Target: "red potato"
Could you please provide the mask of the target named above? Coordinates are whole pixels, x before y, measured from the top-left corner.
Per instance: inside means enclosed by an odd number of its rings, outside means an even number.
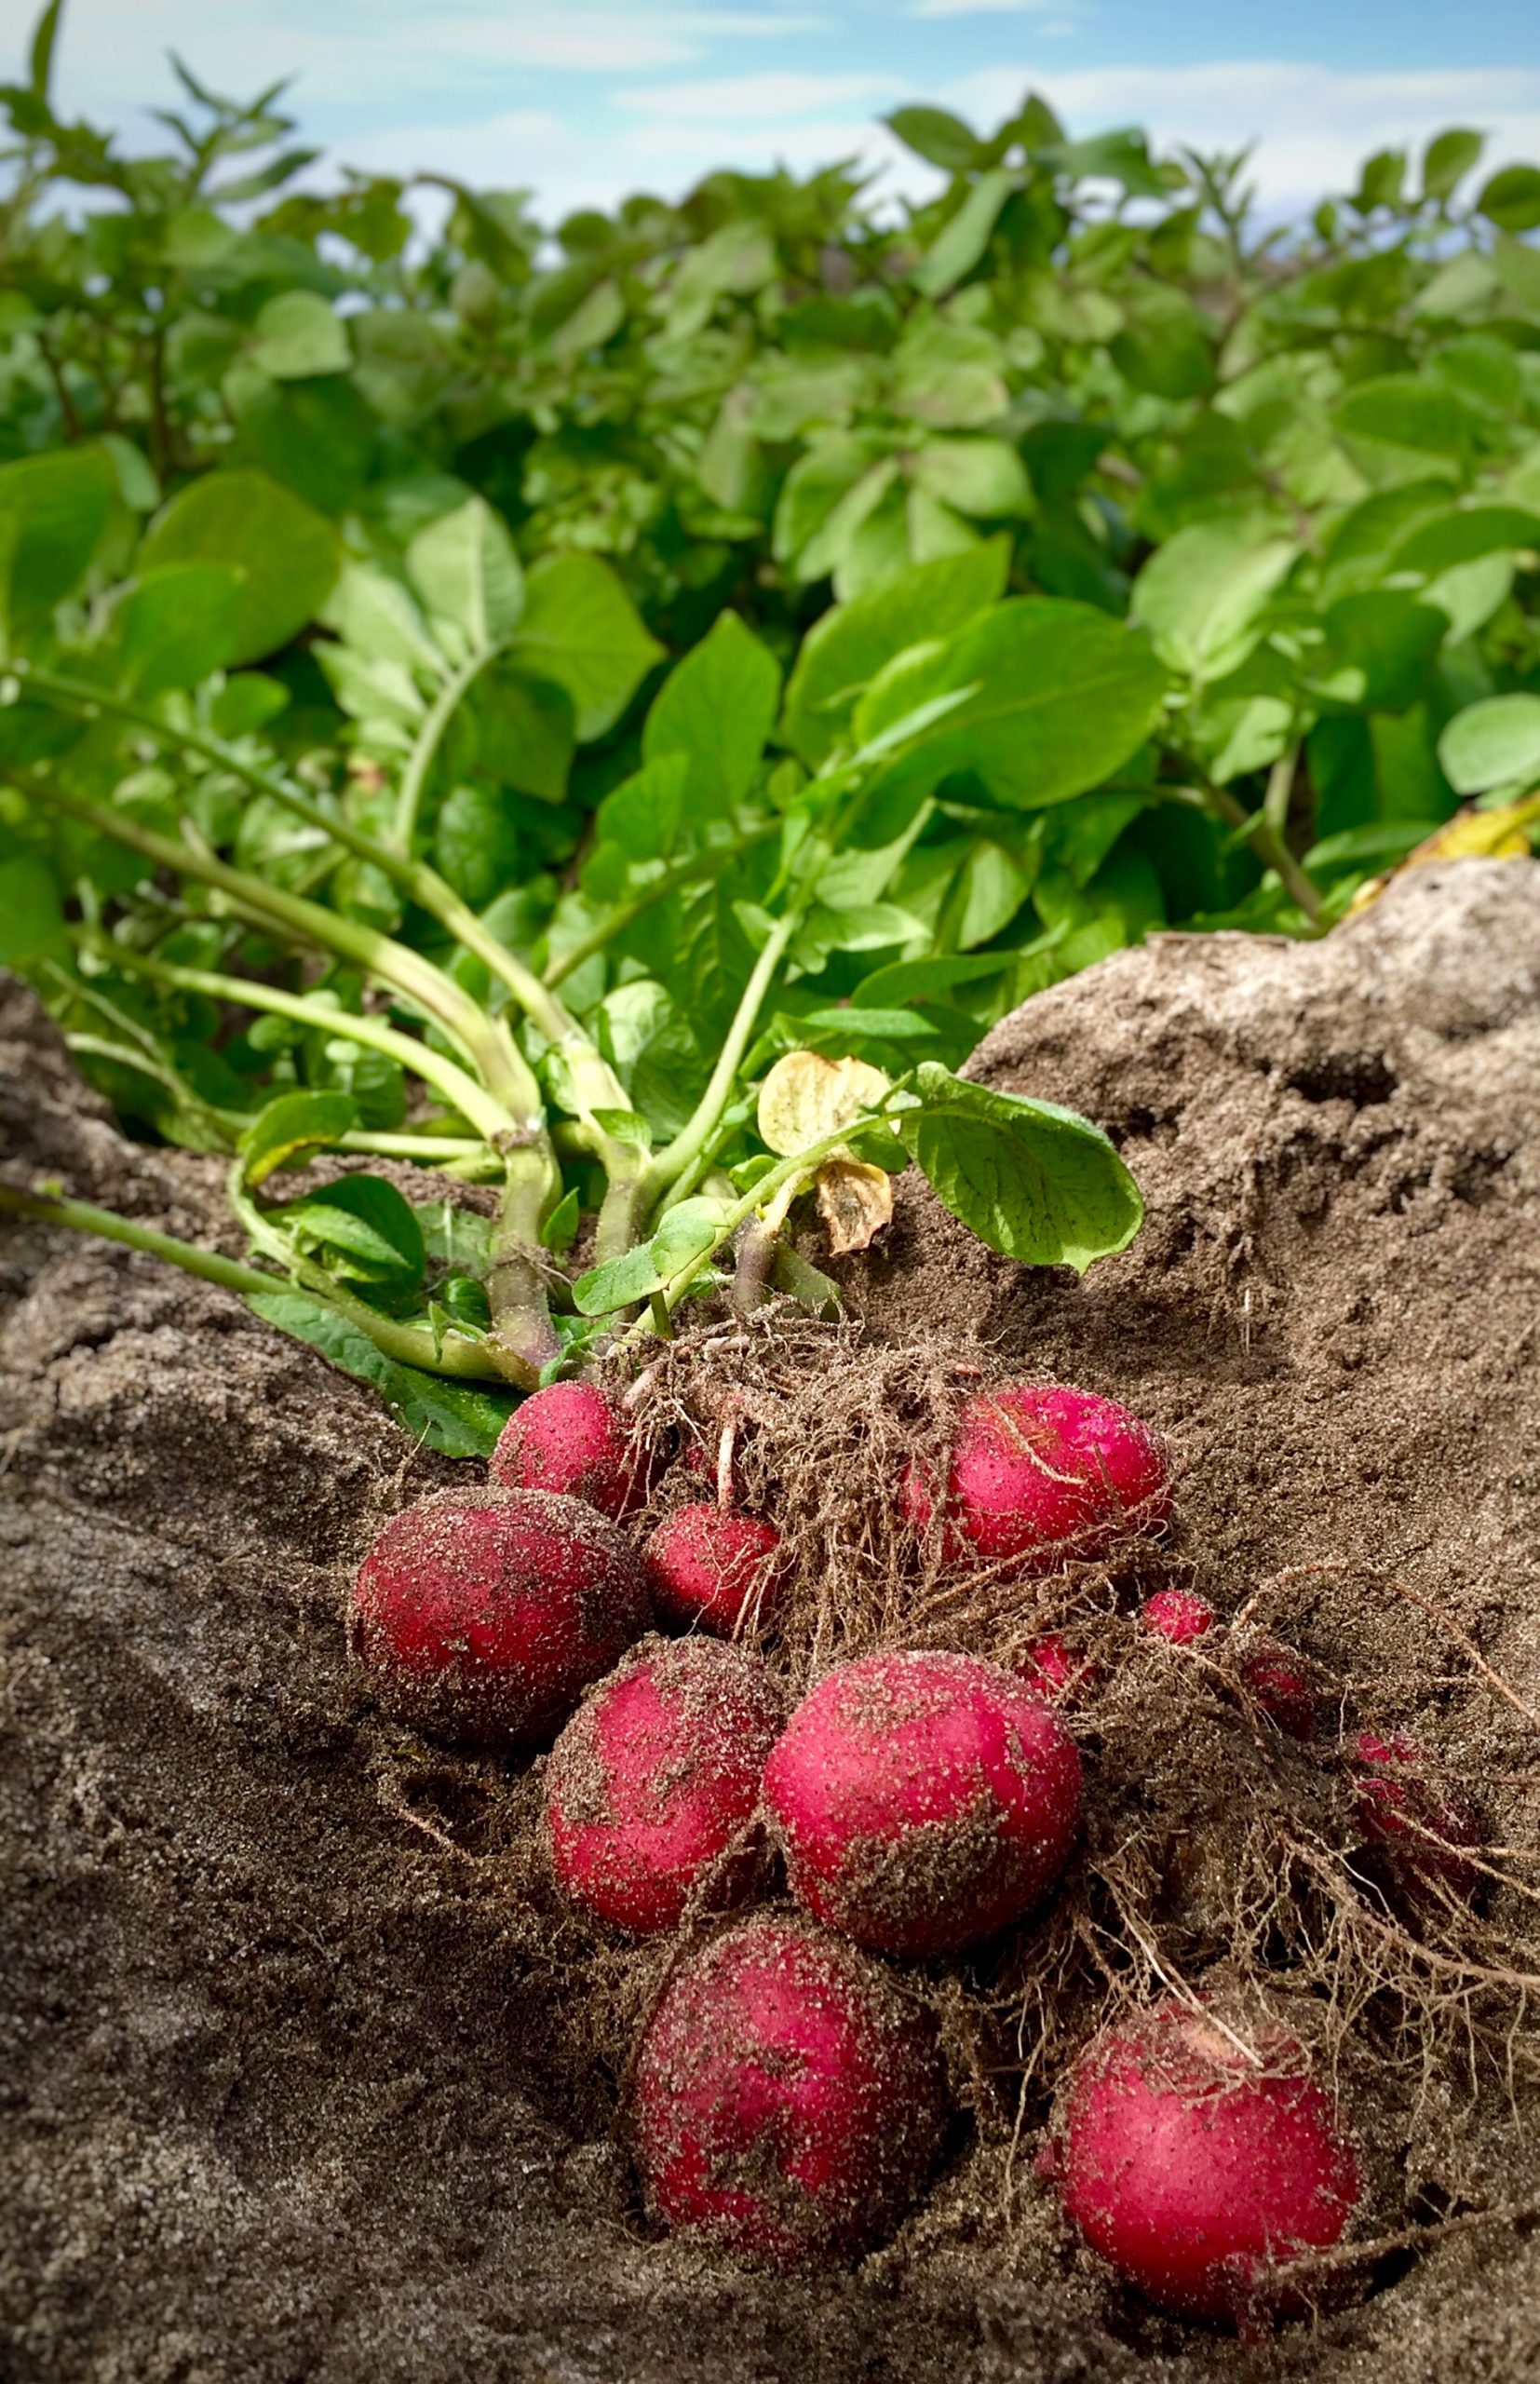
[[[665,1622],[682,1629],[698,1628],[725,1636],[770,1619],[783,1586],[773,1563],[780,1542],[775,1529],[760,1520],[706,1503],[688,1505],[667,1517],[649,1537],[643,1551],[643,1563],[656,1610]]]
[[[1063,2208],[1087,2243],[1157,2306],[1173,2313],[1237,2323],[1247,2333],[1288,2297],[1289,2264],[1303,2253],[1329,2249],[1339,2241],[1359,2201],[1358,2163],[1333,2101],[1310,2076],[1304,2049],[1285,2031],[1247,2023],[1230,2032],[1171,1998],[1094,2039],[1071,2073],[1058,2125],[1039,2167],[1055,2179]]]
[[[642,1936],[676,1927],[697,1883],[711,1874],[719,1903],[734,1902],[751,1882],[753,1861],[725,1859],[756,1810],[763,1766],[785,1717],[782,1700],[758,1658],[708,1639],[644,1644],[588,1696],[558,1738],[546,1770],[546,1824],[554,1869],[572,1901],[593,1917]]]
[[[1443,1786],[1431,1776],[1425,1749],[1410,1735],[1362,1730],[1350,1740],[1347,1752],[1358,1774],[1358,1822],[1389,1883],[1418,1903],[1452,1899],[1467,1904],[1475,1901],[1481,1875],[1462,1849],[1474,1850],[1485,1842],[1476,1808],[1459,1789]]]
[[[1300,1662],[1286,1649],[1265,1649],[1248,1658],[1241,1667],[1242,1676],[1257,1704],[1284,1733],[1303,1741],[1313,1738],[1317,1727],[1317,1700]]]
[[[392,1712],[449,1735],[494,1743],[539,1743],[560,1725],[588,1684],[608,1670],[650,1620],[644,1579],[635,1555],[620,1534],[582,1501],[546,1494],[449,1490],[426,1499],[386,1524],[359,1567],[353,1594],[349,1639],[357,1657],[374,1674]]]
[[[651,1454],[633,1430],[623,1411],[592,1381],[570,1380],[552,1384],[527,1398],[506,1424],[488,1462],[492,1482],[505,1489],[545,1492],[581,1498],[613,1521],[622,1520],[644,1507],[650,1491]]]
[[[934,2165],[946,2120],[944,2080],[934,2025],[877,1964],[804,1922],[758,1917],[735,1924],[676,1971],[646,2031],[634,2073],[634,2141],[650,2210],[669,2228],[692,2230],[738,2254],[787,2268],[810,2256],[858,2254],[889,2233]]]
[[[1216,1622],[1215,1611],[1208,1602],[1193,1592],[1170,1587],[1149,1597],[1141,1610],[1143,1622],[1173,1646],[1189,1646],[1207,1633]]]
[[[1049,1632],[1032,1646],[1020,1666],[1021,1676],[1034,1692],[1051,1703],[1070,1702],[1094,1686],[1101,1677],[1101,1669],[1091,1657],[1072,1648],[1060,1634]]]
[[[1016,1676],[989,1662],[952,1653],[909,1652],[869,1655],[831,1671],[796,1711],[764,1768],[764,1803],[784,1852],[792,1893],[807,1911],[872,1951],[922,1957],[961,1949],[1022,1917],[1053,1883],[1067,1858],[1080,1809],[1081,1768],[1076,1747],[1056,1713]]]
[[[971,1556],[986,1563],[1026,1564],[1033,1559],[1093,1558],[1127,1530],[1157,1530],[1172,1514],[1172,1496],[1167,1457],[1149,1428],[1118,1403],[1074,1388],[1026,1383],[1003,1386],[968,1402],[962,1413],[947,1485],[943,1559],[952,1564]],[[935,1486],[912,1466],[900,1488],[904,1510],[922,1537],[931,1524]]]

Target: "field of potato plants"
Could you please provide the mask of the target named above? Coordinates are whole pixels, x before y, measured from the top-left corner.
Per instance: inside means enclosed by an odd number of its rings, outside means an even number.
[[[536,193],[317,169],[281,87],[233,102],[183,63],[155,155],[68,115],[50,0],[0,111],[0,1565],[7,2141],[0,2162],[0,2367],[24,2384],[761,2384],[1519,2378],[1540,2363],[1540,167],[1492,164],[1476,129],[1380,154],[1299,222],[1259,213],[1247,155],[1156,154],[1136,129],[1074,140],[1040,96],[986,133],[924,104],[888,119],[939,195],[905,203],[847,161],[546,220]]]

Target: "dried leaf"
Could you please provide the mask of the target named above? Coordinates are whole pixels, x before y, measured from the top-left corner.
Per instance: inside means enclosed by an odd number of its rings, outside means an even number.
[[[1461,858],[1482,857],[1506,860],[1528,857],[1532,849],[1530,831],[1540,820],[1540,794],[1531,794],[1517,802],[1483,811],[1467,806],[1415,847],[1394,871],[1367,882],[1355,895],[1344,916],[1355,916],[1376,901],[1393,877],[1417,866]]]
[[[883,1169],[847,1158],[831,1158],[820,1166],[816,1176],[817,1201],[828,1233],[831,1255],[838,1256],[865,1249],[890,1222],[894,1206],[893,1178]]]
[[[792,1156],[850,1123],[886,1094],[890,1083],[881,1071],[854,1057],[834,1061],[806,1050],[786,1054],[769,1070],[759,1095],[758,1131],[768,1148],[781,1157]]]

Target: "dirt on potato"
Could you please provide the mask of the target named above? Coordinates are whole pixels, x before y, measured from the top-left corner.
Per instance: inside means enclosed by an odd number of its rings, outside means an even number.
[[[1087,2018],[1091,1988],[1072,1945],[935,1983],[961,2108],[934,2188],[888,2246],[860,2264],[786,2280],[655,2236],[643,2221],[613,2114],[628,2035],[657,1969],[597,1942],[562,1911],[533,1856],[538,1774],[438,1745],[384,1716],[347,1657],[342,1616],[352,1565],[388,1513],[467,1470],[416,1453],[369,1396],[220,1294],[148,1260],[29,1226],[0,1236],[0,1806],[7,1895],[0,1951],[0,2374],[19,2384],[694,2384],[1328,2378],[1450,2384],[1540,2375],[1540,2223],[1457,2224],[1381,2255],[1262,2347],[1157,2317],[1067,2242],[1031,2164],[1052,2065],[1033,2066],[1054,1985]],[[776,1488],[804,1564],[775,1644],[793,1673],[895,1636],[1010,1657],[1050,1625],[1094,1647],[1110,1680],[1080,1719],[1094,1779],[1082,1874],[1092,1923],[1105,1862],[1158,1956],[1245,1964],[1244,1916],[1278,1889],[1268,1835],[1314,1795],[1328,1835],[1339,1779],[1257,1721],[1224,1662],[1138,1644],[1126,1567],[1073,1570],[1033,1589],[897,1566],[861,1466],[924,1450],[952,1386],[1010,1374],[1056,1376],[1125,1401],[1166,1434],[1178,1460],[1178,1520],[1150,1566],[1304,1653],[1331,1725],[1414,1731],[1438,1767],[1476,1782],[1499,1859],[1459,1974],[1429,1965],[1421,2001],[1331,1999],[1363,1950],[1331,1938],[1292,1999],[1341,2022],[1323,2036],[1363,2117],[1376,2230],[1388,2239],[1540,2194],[1540,2070],[1511,1972],[1539,1883],[1540,1641],[1540,865],[1470,861],[1413,872],[1321,943],[1165,936],[1040,996],[986,1038],[971,1074],[1079,1106],[1114,1133],[1145,1191],[1150,1218],[1133,1250],[1079,1280],[993,1258],[908,1178],[885,1241],[837,1268],[863,1330],[717,1351],[680,1383],[715,1465],[726,1419],[743,1488]],[[234,1250],[214,1162],[136,1148],[118,1136],[27,994],[0,988],[0,1164]],[[845,1440],[867,1460],[776,1465],[791,1416],[804,1461]],[[1118,1800],[1142,1766],[1154,1849]],[[684,1457],[665,1500],[703,1495]],[[759,1404],[723,1417],[735,1381]]]

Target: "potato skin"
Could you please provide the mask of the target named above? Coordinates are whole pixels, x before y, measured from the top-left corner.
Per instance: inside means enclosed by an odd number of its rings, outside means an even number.
[[[1018,1383],[999,1386],[967,1402],[962,1410],[946,1483],[942,1554],[948,1564],[973,1558],[992,1564],[1092,1558],[1105,1551],[1123,1533],[1157,1530],[1169,1520],[1173,1505],[1169,1460],[1155,1434],[1131,1412],[1114,1401],[1068,1386]],[[929,1530],[936,1487],[912,1467],[900,1488],[905,1511],[921,1537]]]
[[[1290,2258],[1336,2244],[1359,2201],[1357,2153],[1331,2096],[1310,2076],[1304,2049],[1287,2031],[1227,2016],[1228,2035],[1209,2016],[1172,1998],[1103,2031],[1084,2052],[1070,2077],[1046,2167],[1055,2178],[1065,2213],[1089,2245],[1157,2306],[1175,2314],[1239,2323],[1246,2332],[1289,2299]]]
[[[641,1566],[624,1537],[583,1501],[534,1492],[449,1490],[432,1496],[390,1520],[358,1567],[352,1598],[349,1639],[355,1658],[370,1672],[388,1710],[433,1733],[480,1744],[511,1746],[546,1743],[591,1681],[602,1675],[648,1624],[649,1605]]]
[[[545,1827],[554,1870],[568,1896],[586,1916],[635,1935],[653,1935],[677,1927],[696,1884],[709,1881],[718,1906],[736,1900],[750,1885],[755,1866],[751,1849],[730,1856],[733,1841],[745,1834],[757,1808],[763,1762],[784,1721],[784,1701],[763,1663],[750,1652],[700,1637],[674,1643],[655,1638],[645,1642],[591,1691],[558,1737],[545,1772]]]
[[[773,1561],[780,1544],[777,1533],[764,1521],[699,1501],[669,1514],[650,1536],[642,1553],[658,1619],[672,1628],[703,1630],[730,1637],[745,1623],[768,1619],[779,1599],[781,1584]]]
[[[1070,1849],[1080,1810],[1081,1769],[1077,1750],[1059,1714],[1017,1675],[976,1658],[942,1652],[909,1651],[865,1656],[829,1673],[797,1709],[764,1768],[764,1806],[786,1857],[792,1895],[815,1917],[873,1952],[922,1957],[962,1949],[1024,1916],[1058,1876]]]
[[[651,1486],[651,1452],[638,1440],[623,1412],[595,1382],[570,1380],[552,1384],[529,1396],[507,1420],[488,1462],[492,1483],[507,1490],[537,1491],[581,1498],[612,1521],[623,1521],[645,1505]]]
[[[889,2233],[935,2165],[948,2112],[935,2026],[925,2011],[907,1999],[881,1966],[802,1920],[758,1916],[732,1926],[676,1971],[645,2032],[633,2077],[633,2140],[649,2208],[668,2227],[698,2234],[740,2255],[778,2267],[862,2252]]]

